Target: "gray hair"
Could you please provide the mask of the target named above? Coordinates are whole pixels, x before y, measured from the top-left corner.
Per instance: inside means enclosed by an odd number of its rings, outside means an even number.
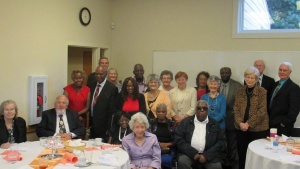
[[[212,82],[217,82],[220,87],[220,82],[221,80],[218,76],[212,75],[207,79],[207,85],[208,85]]]
[[[59,95],[55,100],[54,106],[55,106],[58,100],[58,99],[62,97],[66,99],[66,103],[68,107],[69,103],[69,101],[67,97],[64,95]]]
[[[148,86],[149,84],[149,82],[153,80],[154,80],[158,81],[158,85],[160,86],[160,82],[159,77],[157,74],[150,74],[147,76],[146,83]]]
[[[160,76],[160,80],[162,80],[162,77],[165,75],[170,75],[171,80],[173,80],[173,73],[172,72],[168,70],[165,70],[161,72]]]
[[[18,108],[16,102],[12,100],[5,100],[7,101],[3,101],[0,106],[0,116],[5,115],[3,114],[5,106],[9,104],[13,104],[15,109],[15,117],[17,117],[18,113]],[[1,116],[0,118],[2,118]]]
[[[285,65],[289,67],[290,71],[292,70],[292,64],[289,62],[282,62],[281,65]]]
[[[108,74],[110,71],[115,71],[118,76],[118,73],[116,69],[111,67],[112,68],[108,68],[107,71]]]
[[[166,113],[167,111],[167,107],[164,103],[160,103],[156,106],[156,110],[161,109],[163,109]]]
[[[149,123],[147,118],[143,113],[139,112],[135,114],[131,117],[131,119],[128,124],[131,130],[135,129],[134,128],[135,123],[143,123],[145,126],[147,130],[149,127]]]
[[[254,74],[254,76],[255,74],[257,81],[260,75],[259,70],[255,67],[251,66],[253,67],[250,67],[247,69],[246,70],[244,73],[244,77],[248,76],[246,75],[250,75]]]
[[[209,109],[209,105],[207,101],[205,100],[198,100],[197,102],[197,106],[201,103],[205,103]]]

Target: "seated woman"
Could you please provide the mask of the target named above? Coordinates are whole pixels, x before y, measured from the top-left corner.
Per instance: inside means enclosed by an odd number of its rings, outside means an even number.
[[[129,128],[128,121],[129,123],[129,118],[128,114],[122,112],[118,112],[114,115],[114,119],[116,119],[116,123],[119,124],[115,126],[110,129],[108,133],[109,137],[108,139],[108,143],[113,144],[122,144],[122,141],[123,137],[124,137],[132,132],[133,131]]]
[[[107,77],[108,81],[112,83],[118,88],[118,92],[120,92],[122,87],[122,86],[118,81],[118,73],[116,69],[114,68],[108,68],[107,73]]]
[[[156,112],[156,106],[161,103],[164,103],[167,107],[167,116],[170,120],[175,114],[172,117],[171,112],[171,102],[169,96],[167,92],[163,90],[159,90],[159,76],[156,74],[149,74],[147,77],[146,83],[148,87],[149,91],[144,94],[145,98],[145,101],[147,105],[147,116],[149,119],[153,119],[157,117]]]
[[[167,92],[167,93],[172,89],[175,87],[171,86],[171,83],[173,79],[173,74],[172,72],[168,70],[165,70],[161,72],[160,77],[160,81],[161,79],[162,84],[159,88],[159,90],[163,90]]]
[[[200,100],[202,95],[203,95],[209,92],[209,90],[207,84],[207,80],[210,76],[210,74],[208,72],[202,71],[199,73],[198,74],[196,78],[196,83],[197,87],[195,87],[195,88],[197,92],[197,100]]]
[[[153,119],[150,123],[151,123],[151,125],[150,129],[152,133],[156,135],[159,143],[162,150],[161,153],[162,167],[165,168],[172,168],[172,163],[174,156],[174,149],[173,145],[175,129],[175,123],[167,118],[167,107],[165,104],[161,103],[156,106],[156,110],[157,118]]]
[[[24,119],[20,117],[17,117],[18,113],[18,108],[15,102],[11,100],[7,100],[1,103],[0,110],[1,114],[0,119],[0,142],[1,148],[6,149],[10,147],[12,143],[18,143],[25,142],[27,141],[26,132],[26,123]]]
[[[142,168],[153,169],[157,169],[161,168],[161,149],[159,144],[155,135],[146,131],[149,127],[149,123],[147,118],[144,114],[139,112],[132,116],[130,121],[129,122],[130,129],[134,132],[126,136],[122,139],[122,144],[125,151],[129,154],[130,160],[130,168],[133,169]]]
[[[127,113],[129,116],[129,120],[131,116],[138,112],[142,112],[142,113],[146,114],[146,107],[144,95],[139,93],[139,90],[138,85],[135,79],[131,77],[127,77],[124,81],[123,83],[121,92],[117,95],[115,104],[117,104],[115,106],[118,111],[121,111]]]
[[[71,77],[73,81],[73,83],[68,85],[64,88],[64,92],[63,94],[68,98],[69,102],[68,109],[69,109],[77,113],[78,113],[81,124],[85,127],[87,127],[87,122],[86,113],[88,112],[90,104],[90,88],[84,85],[84,80],[86,76],[83,70],[73,70],[71,74]],[[84,139],[84,135],[82,138]]]

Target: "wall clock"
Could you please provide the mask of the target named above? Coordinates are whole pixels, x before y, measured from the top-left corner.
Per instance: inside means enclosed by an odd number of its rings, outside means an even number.
[[[81,9],[79,14],[79,18],[82,25],[86,26],[89,25],[90,21],[91,23],[91,14],[89,9],[85,7]]]

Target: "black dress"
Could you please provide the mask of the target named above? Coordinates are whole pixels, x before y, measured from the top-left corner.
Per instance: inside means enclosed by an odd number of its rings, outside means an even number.
[[[15,117],[17,118],[14,118],[13,136],[15,140],[15,143],[20,143],[25,142],[27,141],[26,132],[26,123],[24,119],[20,117]],[[2,143],[7,143],[10,135],[7,128],[6,127],[4,117],[0,117],[0,145],[4,144]]]

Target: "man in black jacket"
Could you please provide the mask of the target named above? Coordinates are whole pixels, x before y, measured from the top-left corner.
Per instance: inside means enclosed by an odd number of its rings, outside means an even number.
[[[220,161],[220,152],[224,143],[224,137],[218,124],[216,121],[208,117],[208,103],[203,100],[199,100],[197,104],[197,108],[196,115],[188,117],[181,121],[181,122],[177,128],[175,135],[175,143],[177,147],[178,151],[178,168],[183,169],[197,168],[203,166],[207,168],[222,169]]]

